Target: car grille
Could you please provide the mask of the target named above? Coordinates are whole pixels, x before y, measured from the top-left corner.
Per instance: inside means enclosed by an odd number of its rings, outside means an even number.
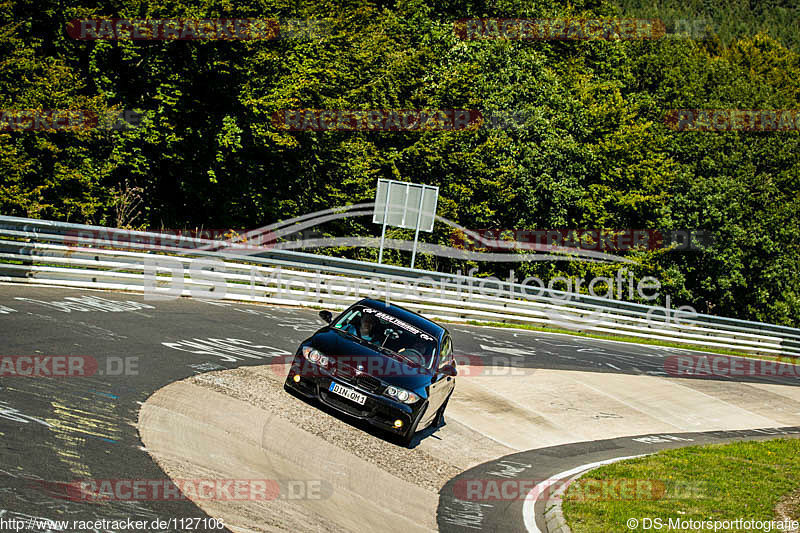
[[[320,396],[324,403],[336,408],[350,415],[365,418],[371,416],[373,410],[366,406],[361,406],[341,397],[326,391],[321,391]]]
[[[337,364],[333,373],[336,376],[349,381],[354,379],[356,375],[356,371],[351,367],[345,364]]]
[[[381,382],[377,379],[371,376],[367,375],[361,375],[356,378],[356,384],[360,387],[369,392],[376,392],[381,386]]]
[[[371,393],[376,393],[383,387],[383,383],[379,379],[359,371],[346,364],[338,363],[332,373],[335,378],[348,384],[355,385],[364,390]]]

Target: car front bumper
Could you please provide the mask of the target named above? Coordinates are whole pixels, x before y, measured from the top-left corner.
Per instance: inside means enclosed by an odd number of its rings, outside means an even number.
[[[296,358],[286,378],[285,387],[290,389],[309,399],[314,399],[337,411],[358,419],[364,420],[376,427],[398,435],[404,435],[415,427],[418,420],[427,407],[427,399],[422,399],[413,406],[395,401],[381,394],[369,391],[358,385],[354,379],[333,375],[322,369],[312,375],[303,372]],[[362,405],[328,390],[332,381],[357,391],[366,397],[366,402]],[[397,428],[396,420],[402,421],[402,426]],[[295,381],[295,376],[300,376],[299,381]]]

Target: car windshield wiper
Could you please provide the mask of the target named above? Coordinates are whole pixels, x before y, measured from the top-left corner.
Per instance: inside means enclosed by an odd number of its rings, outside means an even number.
[[[335,327],[331,328],[331,329],[340,333],[341,334],[360,340],[362,340],[361,338],[346,331]]]
[[[422,365],[415,361],[405,356],[400,353],[385,347],[381,347],[381,351],[389,354],[397,356],[406,361],[412,364],[412,366],[416,366],[422,368]]]

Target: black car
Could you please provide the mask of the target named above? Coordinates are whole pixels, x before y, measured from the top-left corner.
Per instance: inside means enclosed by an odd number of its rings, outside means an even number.
[[[446,329],[415,313],[398,306],[370,299],[363,299],[334,318],[329,311],[320,311],[320,317],[329,323],[300,345],[285,382],[285,388],[309,398],[316,398],[324,404],[343,413],[366,421],[397,436],[407,446],[416,432],[433,424],[438,427],[444,420],[444,412],[455,385],[456,370],[451,337]]]

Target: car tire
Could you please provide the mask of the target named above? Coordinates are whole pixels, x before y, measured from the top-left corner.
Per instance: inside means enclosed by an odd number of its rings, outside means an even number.
[[[399,438],[399,442],[402,446],[407,447],[409,447],[412,441],[414,436],[416,433],[416,431],[409,431],[407,434],[403,435]]]
[[[400,435],[398,440],[401,445],[405,447],[409,447],[417,430],[420,418],[419,415],[405,434]]]
[[[417,431],[417,424],[415,423],[407,432],[407,433],[402,435],[399,440],[400,444],[405,447],[409,447]]]
[[[440,407],[437,411],[435,416],[431,424],[431,427],[438,428],[444,425],[444,413],[452,393],[452,391],[445,401]]]

